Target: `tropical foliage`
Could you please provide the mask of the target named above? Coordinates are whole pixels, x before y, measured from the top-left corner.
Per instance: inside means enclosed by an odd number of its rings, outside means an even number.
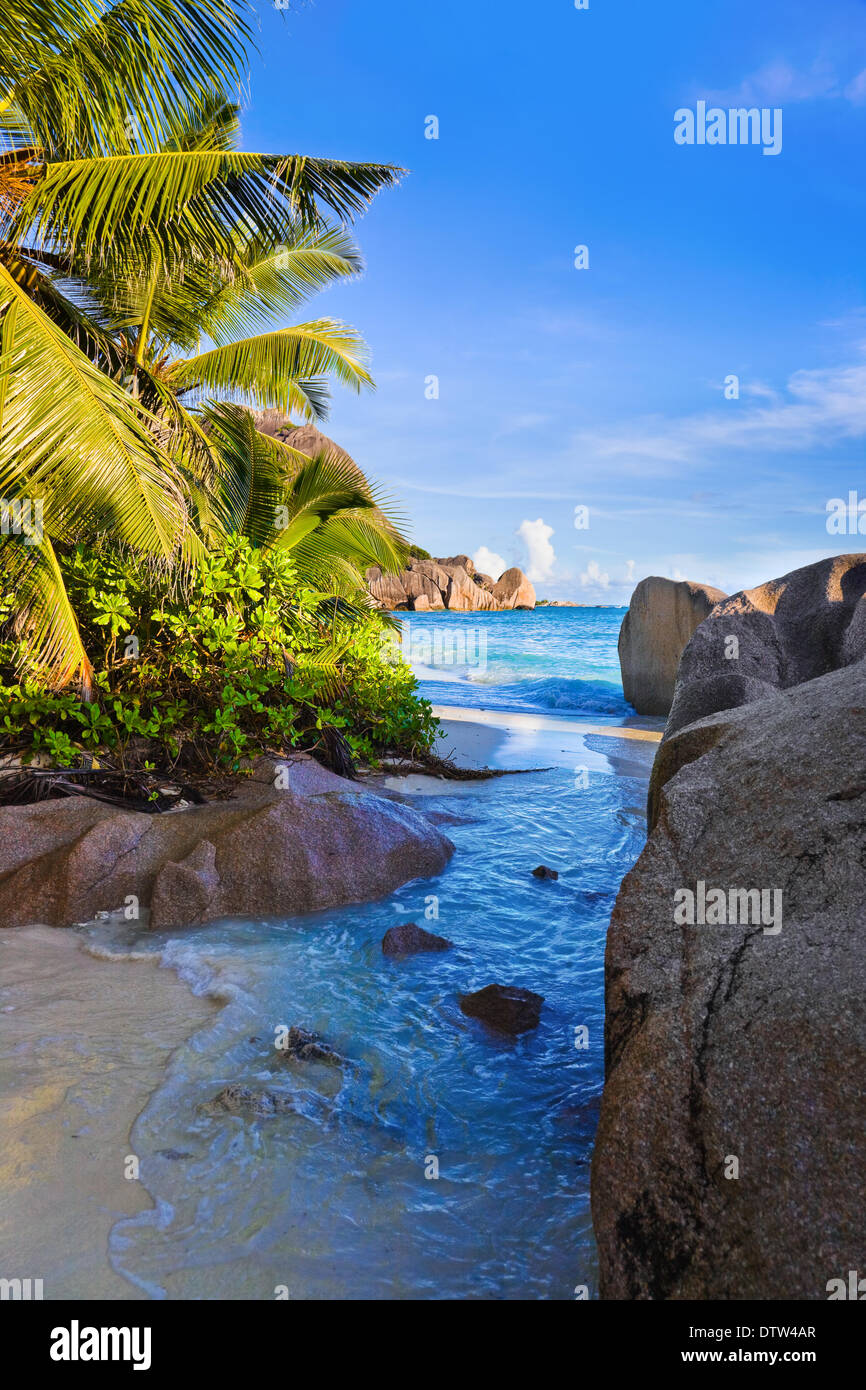
[[[296,748],[321,752],[329,762],[335,734],[351,759],[376,760],[385,750],[421,751],[429,745],[435,731],[428,704],[418,700],[411,672],[383,643],[381,619],[301,582],[290,551],[258,549],[237,535],[207,554],[191,585],[181,592],[143,560],[131,560],[106,545],[94,549],[77,546],[63,562],[63,578],[94,660],[97,700],[84,704],[74,692],[49,692],[23,652],[0,648],[0,664],[9,671],[18,657],[19,677],[0,689],[0,746],[6,754],[43,754],[62,766],[75,766],[85,751],[126,770],[154,767],[187,777],[216,768],[232,771],[260,751],[284,752]]]
[[[251,32],[240,0],[51,0],[0,0],[5,46],[0,54],[0,577],[7,637],[0,651],[11,705],[36,698],[77,708],[92,731],[135,686],[147,727],[165,732],[153,683],[164,686],[170,708],[186,699],[161,675],[163,659],[180,682],[191,669],[188,649],[177,661],[178,631],[143,614],[145,594],[161,595],[152,612],[197,611],[205,625],[214,564],[243,551],[263,573],[283,575],[280,648],[298,680],[316,633],[326,694],[351,688],[359,652],[383,622],[366,611],[365,568],[397,569],[407,554],[396,515],[346,456],[325,447],[309,456],[258,430],[255,410],[274,408],[303,421],[326,417],[330,379],[356,390],[372,387],[364,343],[350,326],[325,317],[284,325],[310,295],[361,270],[360,256],[345,224],[401,173],[391,166],[238,151],[238,106]],[[248,660],[258,672],[276,647],[254,628],[266,612],[257,603],[234,614],[243,642],[208,668],[208,714],[223,667]],[[106,625],[118,639],[122,620],[129,634],[160,649],[137,665],[118,667],[99,639]],[[222,757],[242,744],[194,721],[193,741],[208,732]],[[99,603],[138,596],[99,624]],[[265,741],[276,733],[273,712],[255,727]],[[282,655],[269,694],[288,678]],[[347,622],[364,635],[339,647]],[[170,738],[184,744],[186,712]],[[361,742],[373,747],[376,737],[362,720]],[[329,602],[335,616],[330,628],[319,620]]]

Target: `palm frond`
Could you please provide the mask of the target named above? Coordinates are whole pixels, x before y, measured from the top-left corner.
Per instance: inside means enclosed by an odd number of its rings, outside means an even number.
[[[86,700],[92,693],[93,668],[84,647],[77,621],[50,538],[44,531],[37,536],[6,536],[0,539],[0,582],[16,595],[15,633],[26,640],[29,659],[43,670],[46,684],[54,688],[63,688],[79,677]]]
[[[251,335],[276,315],[292,311],[307,298],[340,279],[358,276],[364,267],[357,246],[343,228],[322,224],[311,226],[297,224],[279,245],[256,237],[239,250],[220,287],[203,306],[199,320],[202,331],[218,345],[224,345],[242,335]]]
[[[3,104],[14,127],[26,124],[34,142],[52,159],[127,149],[143,144],[152,149],[172,133],[174,116],[180,103],[203,109],[213,88],[236,88],[245,78],[245,51],[253,39],[246,6],[233,0],[116,0],[111,5],[90,0],[51,0],[50,6],[30,0],[4,0],[4,46],[0,59],[0,122],[4,120]]]
[[[214,482],[210,521],[221,528],[224,534],[236,533],[247,536],[256,547],[265,548],[272,543],[282,518],[279,510],[283,502],[287,475],[291,469],[300,470],[306,461],[305,457],[281,442],[258,432],[251,412],[236,405],[210,402],[200,413],[201,426],[222,466]]]
[[[179,391],[230,393],[234,400],[245,400],[260,407],[291,408],[291,383],[330,375],[359,392],[362,386],[374,386],[366,365],[367,351],[362,339],[350,326],[333,320],[323,319],[226,344],[179,363],[173,369],[174,384]]]
[[[278,156],[219,149],[195,149],[74,159],[47,165],[20,211],[17,235],[34,237],[56,248],[74,248],[79,255],[91,261],[120,243],[145,260],[158,250],[182,265],[188,255],[231,257],[236,249],[236,227],[247,226],[252,234],[278,240],[291,235],[299,220],[311,225],[320,220],[320,203],[346,219],[364,208],[379,188],[395,183],[402,171],[390,166],[352,164],[297,156]]]
[[[88,293],[86,287],[67,281],[62,273],[55,275],[53,270],[61,268],[60,258],[39,254],[38,261],[28,248],[14,248],[0,246],[0,260],[13,280],[28,296],[91,360],[117,379],[123,369],[123,356],[99,316],[99,306]],[[52,268],[47,273],[45,265]]]
[[[0,495],[15,494],[23,479],[35,497],[45,496],[51,514],[47,527],[53,536],[69,535],[85,527],[111,528],[119,539],[142,552],[170,556],[183,532],[185,517],[181,493],[170,462],[158,448],[152,430],[154,422],[137,411],[129,395],[95,367],[73,342],[43,313],[0,263]]]
[[[382,510],[374,489],[348,456],[327,448],[311,457],[256,429],[253,414],[237,405],[211,404],[202,412],[203,426],[223,459],[224,469],[218,484],[212,520],[226,532],[246,535],[258,548],[290,551],[304,579],[326,593],[356,600],[365,593],[364,571],[373,563],[398,570],[405,561],[407,548],[394,520]]]

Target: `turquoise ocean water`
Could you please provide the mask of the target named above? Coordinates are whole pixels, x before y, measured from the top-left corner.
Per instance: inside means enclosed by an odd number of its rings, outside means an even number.
[[[633,713],[623,697],[617,653],[617,639],[625,610],[608,608],[544,608],[529,612],[470,614],[441,613],[401,615],[404,651],[419,675],[424,695],[438,703],[526,712],[580,714],[592,720],[626,716]]]
[[[105,923],[91,931],[94,948],[109,954],[157,953],[194,988],[224,1002],[213,1022],[179,1050],[133,1132],[133,1142],[155,1210],[115,1224],[109,1247],[114,1268],[154,1298],[273,1298],[279,1288],[295,1299],[572,1299],[581,1284],[596,1292],[595,1261],[588,1202],[589,1166],[603,1077],[603,956],[606,927],[618,884],[643,847],[645,776],[621,775],[598,749],[580,758],[591,768],[584,786],[566,756],[549,771],[476,783],[445,784],[442,794],[406,798],[419,809],[448,813],[456,854],[439,879],[412,882],[384,901],[285,920],[228,921],[164,936]],[[630,717],[619,682],[615,647],[622,611],[561,609],[525,614],[409,615],[406,639],[428,697],[442,704],[543,714],[571,724],[617,725]],[[530,987],[546,997],[540,1028],[515,1040],[496,1038],[459,1012],[458,994],[493,981]],[[229,1081],[262,1087],[277,1079],[291,1086],[297,1113],[257,1122],[201,1109]],[[348,1060],[342,1071],[276,1060],[273,1030],[293,1023],[318,1031]],[[389,925],[416,919],[455,942],[455,950],[396,963],[383,958],[379,942]],[[541,861],[560,869],[558,882],[538,882],[529,871]],[[574,1045],[584,1027],[589,1046]]]

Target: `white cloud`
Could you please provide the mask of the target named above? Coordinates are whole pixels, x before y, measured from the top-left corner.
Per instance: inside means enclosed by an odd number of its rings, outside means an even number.
[[[626,571],[625,582],[634,582],[636,562],[633,560],[628,560],[626,566]]]
[[[533,582],[543,582],[551,578],[556,558],[553,546],[549,542],[555,531],[540,518],[534,521],[524,520],[518,528],[516,533],[524,542],[528,555],[527,576]]]
[[[779,400],[778,393],[771,387],[765,383],[759,381],[740,383],[740,391],[741,395],[767,400],[774,403]]]
[[[594,560],[589,560],[586,571],[581,573],[579,577],[581,586],[585,588],[590,587],[599,588],[605,590],[610,587],[610,578],[608,572],[602,572],[598,562]]]
[[[472,558],[477,571],[490,576],[497,580],[507,567],[506,562],[497,554],[491,551],[485,546],[481,546],[474,554]]]

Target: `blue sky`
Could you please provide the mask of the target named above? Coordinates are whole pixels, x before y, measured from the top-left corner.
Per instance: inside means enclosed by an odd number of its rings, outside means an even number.
[[[689,0],[592,0],[584,12],[570,0],[315,0],[287,13],[259,4],[262,57],[253,62],[243,147],[397,163],[412,171],[398,189],[381,194],[356,230],[368,266],[363,278],[320,295],[309,311],[351,321],[370,342],[378,391],[358,398],[338,388],[327,430],[404,506],[416,541],[437,555],[482,551],[531,569],[541,596],[626,603],[636,580],[651,573],[708,581],[732,592],[832,553],[866,548],[863,537],[827,535],[826,501],[856,490],[866,498],[866,167],[866,4],[861,0],[737,0],[701,5]],[[675,110],[710,104],[783,109],[783,147],[775,158],[754,146],[678,146],[673,139]],[[589,269],[574,269],[575,246],[589,247]],[[725,400],[724,381],[739,376],[740,399]],[[439,118],[439,140],[425,140],[425,117]],[[588,529],[573,526],[577,506],[589,508]],[[425,380],[439,377],[439,399],[426,399]]]

